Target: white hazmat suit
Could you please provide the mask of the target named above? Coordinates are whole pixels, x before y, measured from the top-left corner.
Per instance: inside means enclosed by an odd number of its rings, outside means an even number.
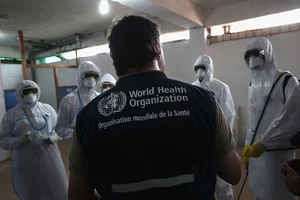
[[[100,81],[100,86],[101,92],[104,92],[110,89],[111,87],[115,86],[116,82],[115,78],[110,74],[106,73],[108,74],[103,75],[103,76]],[[107,86],[107,87],[104,86],[108,85]]]
[[[251,69],[252,77],[251,85],[249,86],[248,107],[248,128],[246,141],[246,145],[251,145],[260,142],[264,145],[266,149],[284,148],[291,147],[290,138],[300,131],[300,124],[298,121],[300,118],[300,93],[298,80],[293,76],[289,79],[285,88],[283,88],[284,79],[286,75],[283,75],[276,84],[268,102],[263,116],[262,113],[265,103],[273,84],[282,72],[277,67],[275,60],[272,46],[269,40],[265,38],[259,38],[251,41],[247,46],[245,50],[244,55],[251,50],[259,50],[264,52],[264,59],[259,69]],[[275,152],[266,152],[258,158],[250,158],[249,163],[249,182],[250,188],[254,193],[255,197],[260,200],[295,200],[295,198],[284,185],[284,178],[280,171],[281,167],[290,159],[294,157],[293,151],[277,151]],[[255,129],[262,114],[262,119],[254,136]],[[248,66],[251,66],[251,62],[248,63]],[[252,59],[257,61],[257,58]],[[254,63],[260,63],[256,61]]]
[[[48,144],[43,143],[45,139],[55,134],[54,130],[55,124],[56,126],[57,115],[54,109],[49,105],[38,102],[41,93],[38,85],[32,81],[26,80],[18,84],[16,88],[16,97],[19,104],[6,113],[2,121],[0,131],[0,146],[7,150],[13,150],[12,163],[12,168],[13,174],[12,176],[14,189],[19,198],[23,200],[68,200],[67,194],[68,182],[66,171],[61,156],[60,152],[56,143]],[[37,90],[33,104],[29,106],[25,102],[25,97],[22,93],[23,89],[27,87],[36,88]],[[30,133],[31,141],[24,142],[24,137]]]
[[[76,122],[76,118],[80,110],[96,97],[100,94],[95,91],[99,83],[99,78],[97,79],[95,84],[88,88],[85,82],[85,73],[92,72],[96,74],[100,77],[101,75],[99,67],[92,62],[88,61],[83,61],[78,67],[77,74],[78,88],[71,93],[64,97],[60,103],[58,115],[58,121],[56,126],[56,130],[58,135],[65,139],[71,139],[72,137],[74,127]]]
[[[198,66],[206,66],[206,71],[203,75],[203,79],[200,83],[199,79],[192,84],[211,91],[214,93],[216,101],[218,102],[231,128],[233,127],[234,120],[235,116],[235,109],[234,104],[229,87],[224,83],[214,78],[213,75],[214,68],[212,58],[206,55],[201,55],[197,60],[194,65],[194,70],[197,75],[197,70]],[[233,193],[232,186],[228,183],[221,179],[222,178],[217,177],[216,189],[216,193],[219,200],[233,200]]]

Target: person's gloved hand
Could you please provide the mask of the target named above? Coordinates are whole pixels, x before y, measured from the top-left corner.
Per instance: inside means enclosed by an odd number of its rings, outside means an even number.
[[[46,144],[53,144],[63,139],[54,132],[51,136],[43,140],[45,141],[42,141]]]
[[[261,156],[265,151],[266,149],[264,145],[260,142],[258,142],[248,147],[244,150],[243,157],[245,156],[246,157],[251,158],[249,157],[257,158]]]
[[[246,150],[247,152],[249,148],[249,146],[245,144],[244,147],[242,156],[244,161],[245,165],[249,165],[249,158],[246,154]]]
[[[33,143],[32,142],[32,136],[30,131],[26,133],[25,136],[24,135],[21,139],[21,143],[25,145]]]
[[[36,145],[40,145],[44,142],[43,141],[46,137],[45,135],[38,131],[34,131],[36,132],[32,132],[32,143]]]

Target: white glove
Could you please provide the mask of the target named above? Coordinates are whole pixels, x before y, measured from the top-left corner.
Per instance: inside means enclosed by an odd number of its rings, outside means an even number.
[[[59,136],[54,132],[53,132],[51,136],[43,140],[45,141],[42,141],[46,144],[53,144],[61,140],[62,140],[64,139]]]
[[[32,142],[32,135],[31,131],[29,131],[25,134],[26,135],[21,138],[21,143],[25,145],[31,144]]]
[[[44,139],[45,141],[46,136],[38,131],[34,131],[36,132],[32,132],[32,143],[35,144],[39,145],[43,144]]]

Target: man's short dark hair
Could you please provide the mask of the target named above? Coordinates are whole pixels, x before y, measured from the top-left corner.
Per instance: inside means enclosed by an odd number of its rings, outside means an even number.
[[[160,32],[157,24],[150,20],[144,17],[138,16],[126,16],[121,19],[114,22],[110,31],[110,34],[107,39],[108,39],[111,57],[118,76],[124,75],[129,68],[140,68],[151,65],[155,57],[156,57],[161,53],[155,51],[154,46],[159,44],[159,40]]]

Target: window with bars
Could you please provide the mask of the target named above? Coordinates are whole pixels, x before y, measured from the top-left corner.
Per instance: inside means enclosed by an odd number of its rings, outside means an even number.
[[[207,41],[209,45],[220,42],[254,37],[263,36],[268,36],[283,33],[295,31],[300,31],[300,9],[296,9],[290,11],[259,17],[245,20],[223,25],[213,26],[206,29],[208,34],[207,37]]]

